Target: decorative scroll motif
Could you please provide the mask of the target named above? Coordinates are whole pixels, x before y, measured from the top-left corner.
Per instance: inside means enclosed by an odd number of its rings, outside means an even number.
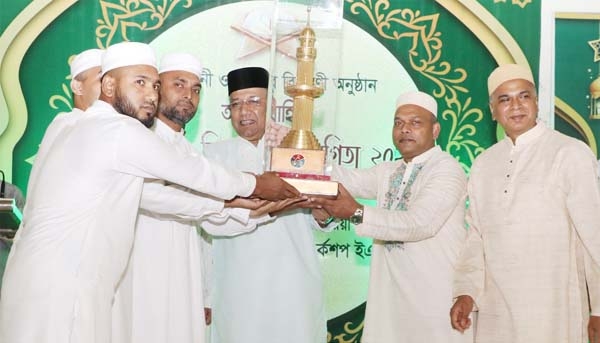
[[[115,35],[120,34],[123,41],[128,41],[127,32],[132,29],[137,29],[141,31],[149,31],[156,30],[162,27],[165,21],[170,15],[175,7],[177,7],[181,2],[186,1],[181,5],[185,8],[189,8],[192,4],[192,0],[132,0],[104,1],[100,0],[102,18],[98,20],[98,26],[96,29],[96,38],[98,47],[105,48],[110,45]]]
[[[351,327],[355,324],[352,322],[346,322],[344,325],[344,330],[343,332],[332,337],[332,333],[328,332],[327,337],[327,343],[358,343],[364,326],[364,320],[354,327]]]
[[[518,7],[525,8],[528,4],[532,3],[532,0],[512,0],[512,4],[515,5],[520,6]],[[505,3],[508,1],[506,0],[494,0],[494,3]]]
[[[69,112],[73,110],[72,101],[73,103],[72,97],[72,93],[69,85],[71,79],[70,75],[65,76],[66,82],[62,83],[61,87],[63,94],[58,94],[52,95],[49,99],[49,104],[52,109],[58,110],[58,113],[65,112]]]
[[[485,149],[474,139],[477,130],[475,124],[483,120],[483,110],[471,107],[472,99],[469,90],[461,84],[467,79],[467,72],[462,68],[454,68],[450,62],[442,59],[442,49],[444,45],[441,38],[442,33],[437,30],[439,14],[424,15],[418,10],[394,8],[391,0],[346,0],[350,5],[351,14],[359,15],[361,10],[366,14],[376,29],[380,37],[390,40],[409,40],[411,44],[407,52],[410,63],[410,67],[434,84],[433,96],[442,100],[447,105],[445,110],[437,115],[450,123],[450,131],[445,149],[457,157],[464,169],[468,170],[475,156]],[[460,161],[462,155],[466,155],[469,161]]]

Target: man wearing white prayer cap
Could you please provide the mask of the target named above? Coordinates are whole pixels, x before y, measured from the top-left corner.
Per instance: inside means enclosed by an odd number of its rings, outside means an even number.
[[[231,171],[209,161],[200,155],[181,155],[144,126],[154,118],[160,85],[152,49],[146,44],[125,42],[110,46],[103,57],[101,95],[77,123],[76,128],[58,136],[42,161],[37,179],[30,182],[21,228],[17,232],[4,276],[0,299],[0,342],[70,342],[103,343],[111,341],[112,303],[115,290],[125,270],[133,242],[134,229],[141,197],[144,179],[163,179],[218,199],[231,199],[237,196],[252,196],[274,200],[298,196],[298,191],[272,174],[255,175]]]
[[[97,99],[100,93],[100,86],[101,66],[102,56],[105,50],[97,49],[90,49],[82,52],[73,59],[70,66],[71,81],[70,86],[74,94],[74,107],[84,111]]]
[[[46,130],[36,157],[38,159],[43,156],[58,134],[64,130],[71,127],[83,116],[84,112],[98,97],[100,93],[101,63],[104,50],[98,49],[89,49],[80,53],[73,58],[70,65],[70,72],[71,78],[70,87],[73,94],[73,107],[71,112],[58,114],[53,120]],[[35,173],[32,171],[33,178],[30,175],[30,179],[35,179]],[[34,170],[36,169],[34,163]]]
[[[203,296],[207,290],[204,270],[210,267],[211,261],[207,245],[199,233],[199,219],[202,219],[202,226],[208,230],[212,229],[211,222],[220,222],[229,217],[235,218],[236,228],[229,233],[221,230],[211,232],[218,235],[237,234],[256,228],[256,220],[249,218],[250,210],[223,208],[223,202],[210,197],[198,198],[191,190],[173,185],[166,187],[163,181],[147,179],[144,184],[141,207],[136,223],[134,246],[127,269],[117,291],[113,311],[113,343],[137,343],[186,342],[203,343],[205,336],[205,319],[204,308],[208,306]],[[184,126],[194,117],[200,100],[202,66],[196,57],[187,53],[170,53],[162,57],[159,70],[161,85],[159,107],[156,121],[151,129],[164,141],[182,154],[192,156],[200,154],[184,136]],[[187,207],[200,208],[202,203],[205,210],[196,210],[199,215],[181,215]]]
[[[452,304],[452,284],[454,268],[460,248],[466,237],[464,222],[466,187],[466,175],[457,160],[434,144],[442,128],[437,120],[437,101],[425,92],[414,91],[401,94],[397,99],[392,130],[392,139],[403,158],[396,161],[384,162],[367,169],[348,169],[334,166],[332,177],[341,183],[337,199],[310,199],[335,217],[347,219],[354,224],[357,235],[373,238],[370,277],[362,342],[369,343],[392,342],[472,342],[473,332],[460,333],[452,329],[448,319],[448,311]],[[377,200],[377,206],[360,205],[353,197]]]
[[[469,232],[467,242],[457,263],[453,297],[457,299],[451,310],[451,323],[459,332],[473,325],[467,316],[474,307],[478,308],[478,317],[475,324],[476,342],[510,342],[514,343],[543,342],[598,342],[600,307],[599,278],[600,264],[600,203],[596,159],[586,144],[546,127],[543,122],[537,122],[538,106],[534,79],[528,66],[508,64],[497,67],[487,78],[491,115],[505,131],[506,136],[477,157],[472,165],[468,187],[469,207],[467,217]]]

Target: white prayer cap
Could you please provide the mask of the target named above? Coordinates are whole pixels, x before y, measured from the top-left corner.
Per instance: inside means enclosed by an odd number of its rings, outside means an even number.
[[[396,110],[401,106],[410,104],[419,106],[425,109],[430,112],[437,117],[437,102],[433,97],[426,93],[418,91],[414,91],[412,92],[404,93],[400,95],[397,99],[396,104]]]
[[[530,82],[535,85],[534,79],[530,69],[524,66],[516,64],[505,64],[499,66],[492,72],[488,78],[488,94],[490,95],[504,82],[516,79],[523,79]]]
[[[153,50],[148,44],[136,42],[122,42],[110,46],[107,48],[102,61],[102,75],[106,74],[109,71],[122,67],[137,65],[147,65],[157,69],[157,66],[155,54]]]
[[[82,52],[77,55],[72,61],[70,65],[70,71],[72,80],[78,75],[83,72],[91,68],[96,67],[100,67],[102,64],[102,57],[105,50],[97,49],[90,49]]]
[[[163,56],[161,60],[159,70],[159,74],[170,71],[184,71],[189,72],[196,75],[200,79],[202,79],[202,73],[203,67],[200,61],[194,56],[188,53],[170,53]]]

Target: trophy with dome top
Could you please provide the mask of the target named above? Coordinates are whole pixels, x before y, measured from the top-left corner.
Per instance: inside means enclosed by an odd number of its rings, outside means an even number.
[[[278,146],[271,149],[270,169],[298,189],[301,193],[328,196],[337,196],[338,186],[337,182],[332,181],[326,171],[326,151],[321,145],[312,130],[314,105],[314,101],[324,93],[324,89],[314,83],[315,60],[317,56],[315,31],[310,27],[310,7],[308,7],[307,24],[299,33],[299,45],[296,50],[297,67],[295,82],[290,82],[284,85],[284,93],[293,99],[292,120],[291,129]]]

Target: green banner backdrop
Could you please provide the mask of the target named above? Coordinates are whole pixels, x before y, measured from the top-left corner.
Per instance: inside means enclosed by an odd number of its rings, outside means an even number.
[[[580,139],[587,143],[597,155],[600,144],[596,136],[600,131],[600,14],[592,15],[569,13],[559,13],[555,21],[555,128],[569,135]]]
[[[457,158],[467,173],[475,156],[495,142],[501,134],[490,117],[487,102],[486,77],[497,64],[515,62],[529,65],[536,75],[539,66],[540,1],[472,0],[344,0],[343,5],[344,28],[340,37],[341,63],[339,74],[326,85],[337,101],[336,113],[328,113],[334,124],[315,128],[320,140],[333,139],[340,153],[339,164],[351,167],[369,167],[381,161],[399,157],[390,141],[393,107],[396,95],[405,90],[418,89],[432,94],[438,101],[442,132],[437,144]],[[188,138],[199,147],[207,140],[226,138],[232,135],[224,108],[227,100],[223,77],[231,66],[238,64],[268,65],[268,50],[242,58],[231,46],[239,46],[244,38],[232,28],[255,10],[270,5],[270,1],[104,0],[11,1],[3,0],[0,26],[0,167],[16,185],[25,190],[33,161],[45,129],[57,113],[71,110],[71,93],[69,89],[69,60],[83,49],[108,46],[126,40],[150,43],[160,54],[173,50],[184,49],[197,54],[204,61],[206,75],[199,112],[186,129]],[[332,234],[316,234],[315,249],[322,258],[327,292],[329,342],[359,342],[362,329],[371,241],[355,236],[348,222],[343,222]],[[343,147],[356,155],[342,158]],[[370,82],[373,87],[357,88]],[[301,5],[312,1],[295,1]]]

